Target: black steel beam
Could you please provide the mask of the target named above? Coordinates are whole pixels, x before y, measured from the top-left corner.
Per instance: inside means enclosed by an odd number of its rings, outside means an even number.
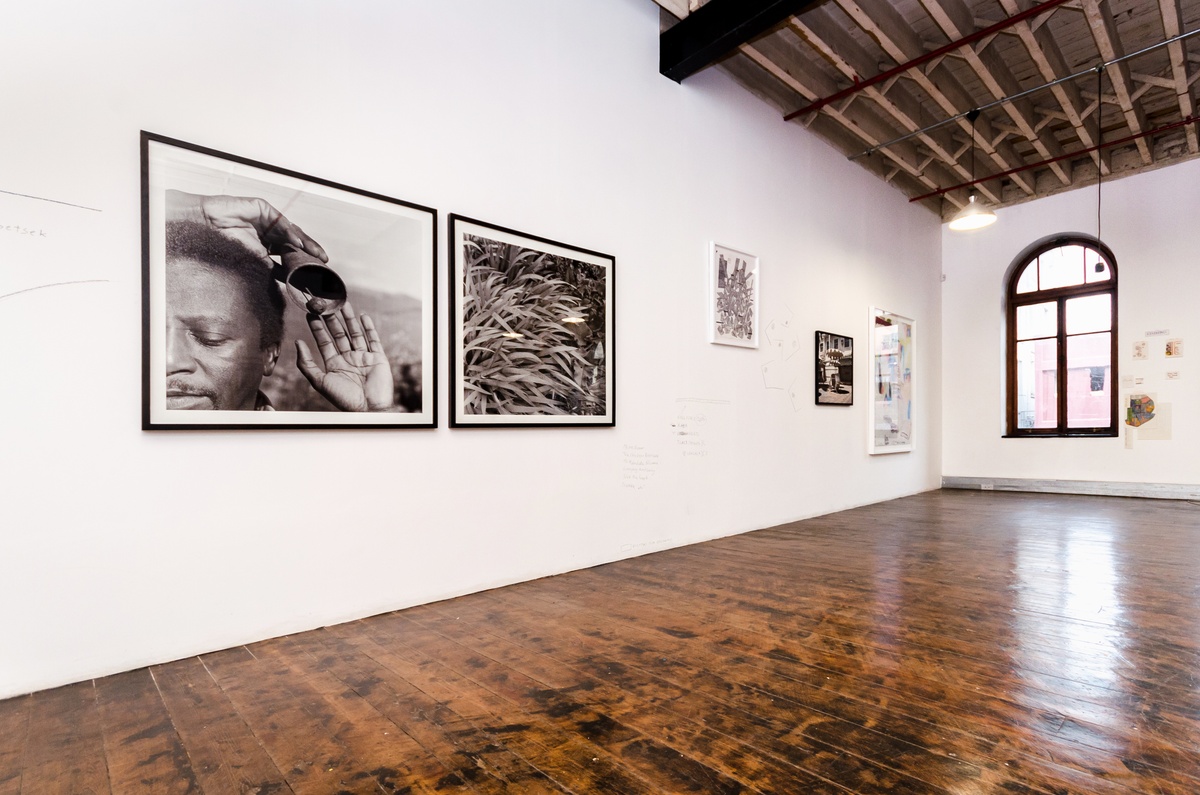
[[[821,4],[826,0],[711,0],[660,35],[660,73],[677,82],[705,68],[732,51],[791,16],[802,13]]]

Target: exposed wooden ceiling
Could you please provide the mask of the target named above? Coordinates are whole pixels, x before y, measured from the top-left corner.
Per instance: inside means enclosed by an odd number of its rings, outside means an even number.
[[[979,194],[999,207],[1095,183],[1099,166],[1104,180],[1199,157],[1197,83],[1200,78],[1200,35],[1185,36],[1200,29],[1200,0],[829,0],[823,3],[791,3],[802,11],[777,23],[717,58],[716,63],[795,123],[803,125],[913,199],[947,218],[966,203],[972,180]],[[695,14],[690,25],[738,13],[747,0],[656,0],[664,10],[664,43],[677,22]],[[761,7],[785,7],[788,3],[754,0]],[[972,126],[971,110],[981,110]],[[1155,47],[1179,35],[1180,41]]]

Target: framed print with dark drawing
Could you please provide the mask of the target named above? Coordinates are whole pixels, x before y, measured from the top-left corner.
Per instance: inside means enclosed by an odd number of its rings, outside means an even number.
[[[815,363],[816,405],[853,405],[853,338],[822,331],[815,331]]]
[[[615,348],[614,329],[615,259],[611,256],[451,214],[450,219],[450,273],[451,427],[578,427],[615,425]]]
[[[141,133],[143,242],[143,430],[230,428],[436,428],[436,210],[149,133]]]
[[[759,258],[713,242],[709,247],[709,339],[711,343],[753,348],[759,347]]]
[[[909,453],[913,448],[915,324],[912,319],[872,307],[869,312],[872,378],[869,399],[869,454]]]

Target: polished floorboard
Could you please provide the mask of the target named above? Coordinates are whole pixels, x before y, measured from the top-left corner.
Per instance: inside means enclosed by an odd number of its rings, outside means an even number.
[[[604,793],[623,795],[674,793],[817,793],[1193,795],[1200,792],[1200,507],[1194,503],[1053,495],[938,491],[166,664],[0,702],[0,795],[55,793]]]

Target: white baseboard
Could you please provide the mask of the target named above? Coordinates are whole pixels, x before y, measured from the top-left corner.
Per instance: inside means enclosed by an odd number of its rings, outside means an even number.
[[[1200,500],[1200,485],[1120,482],[1049,480],[1003,478],[960,477],[942,477],[942,488],[959,489],[1033,492],[1182,500]]]

